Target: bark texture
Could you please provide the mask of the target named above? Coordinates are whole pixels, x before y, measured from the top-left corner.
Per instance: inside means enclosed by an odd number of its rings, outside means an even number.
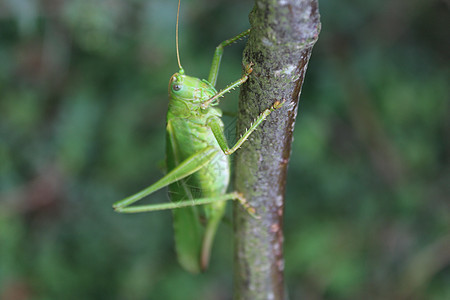
[[[244,64],[253,63],[253,71],[248,80],[241,89],[237,130],[240,136],[260,112],[269,107],[277,100],[285,102],[284,106],[270,115],[250,137],[238,151],[235,158],[235,188],[244,194],[249,203],[255,208],[260,219],[253,218],[238,205],[234,205],[235,255],[234,300],[247,299],[251,300],[266,299],[285,299],[283,245],[283,220],[284,198],[287,165],[290,156],[293,131],[302,84],[312,48],[318,37],[320,29],[320,19],[317,0],[256,0],[255,5],[250,15],[251,32],[244,53]]]

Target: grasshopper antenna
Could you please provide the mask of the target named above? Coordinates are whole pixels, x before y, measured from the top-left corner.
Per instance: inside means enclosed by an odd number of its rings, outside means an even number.
[[[182,67],[180,62],[179,47],[178,33],[179,25],[179,20],[180,4],[181,0],[179,0],[178,5],[177,15],[176,24],[176,50],[178,65],[180,69],[180,73],[183,74],[184,72],[183,68]]]

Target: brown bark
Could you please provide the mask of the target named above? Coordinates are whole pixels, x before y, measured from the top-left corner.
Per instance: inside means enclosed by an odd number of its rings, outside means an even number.
[[[248,128],[257,115],[276,101],[285,101],[284,106],[270,115],[258,128],[236,154],[235,161],[235,188],[244,194],[250,205],[256,209],[259,219],[255,219],[238,205],[234,209],[235,251],[235,266],[234,299],[280,299],[285,299],[283,245],[283,214],[287,164],[290,156],[292,137],[301,89],[312,48],[318,37],[320,24],[317,0],[257,0],[250,15],[251,31],[247,45],[244,51],[244,64],[253,63],[253,71],[248,80],[241,88],[237,129],[239,135]]]

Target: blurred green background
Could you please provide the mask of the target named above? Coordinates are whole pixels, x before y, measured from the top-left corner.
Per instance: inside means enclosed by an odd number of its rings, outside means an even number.
[[[0,4],[0,299],[230,299],[232,291],[232,229],[228,221],[220,227],[215,243],[210,269],[205,274],[193,276],[180,269],[175,259],[170,212],[133,215],[113,214],[111,204],[156,180],[162,175],[160,162],[164,160],[164,137],[168,79],[178,70],[175,53],[176,0],[99,0],[47,1],[3,0]],[[320,0],[322,32],[313,52],[303,89],[288,175],[285,226],[286,283],[291,299],[450,299],[450,192],[449,17],[449,2],[445,0],[368,0]],[[253,5],[252,1],[182,0],[180,23],[180,47],[182,64],[188,74],[206,78],[214,49],[219,42],[248,28],[248,14]],[[218,84],[220,88],[240,76],[242,52],[245,42],[226,49]],[[224,110],[236,112],[237,96],[237,91],[222,101]],[[227,132],[232,139],[235,119],[227,116]],[[168,201],[164,190],[151,197],[152,201]]]

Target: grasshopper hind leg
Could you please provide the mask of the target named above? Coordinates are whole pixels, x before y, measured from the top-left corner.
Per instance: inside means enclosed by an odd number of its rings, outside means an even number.
[[[135,213],[155,211],[165,210],[169,210],[186,207],[196,206],[210,204],[220,201],[237,200],[249,214],[256,218],[258,218],[255,213],[255,209],[249,205],[241,193],[235,192],[225,194],[221,195],[212,197],[208,197],[197,199],[191,199],[174,202],[163,203],[157,204],[129,206],[127,207],[121,208],[120,213]]]

